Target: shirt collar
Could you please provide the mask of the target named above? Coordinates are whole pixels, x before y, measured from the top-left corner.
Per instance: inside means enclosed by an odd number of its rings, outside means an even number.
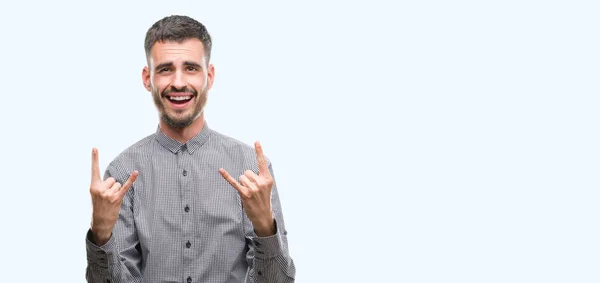
[[[181,151],[186,148],[188,153],[192,154],[205,143],[208,139],[210,135],[210,129],[205,121],[204,125],[201,131],[195,136],[187,142],[188,143],[183,144],[171,138],[166,135],[160,130],[160,126],[158,126],[156,131],[155,136],[157,140],[162,146],[170,151],[175,154],[179,153]]]

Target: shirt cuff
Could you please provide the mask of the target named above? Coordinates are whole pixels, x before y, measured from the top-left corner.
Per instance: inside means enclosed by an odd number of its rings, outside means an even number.
[[[115,241],[113,236],[111,235],[108,242],[101,246],[97,246],[93,241],[93,236],[90,228],[86,236],[86,243],[87,259],[89,264],[94,265],[103,269],[108,269],[110,259],[115,247]]]
[[[277,227],[277,223],[275,219],[275,228],[276,232],[274,235],[263,237],[254,237],[253,242],[255,250],[255,256],[260,259],[268,259],[282,254],[282,241],[280,236],[281,234]]]

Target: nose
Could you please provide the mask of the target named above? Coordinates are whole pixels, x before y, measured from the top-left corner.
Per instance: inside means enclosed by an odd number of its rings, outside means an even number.
[[[179,70],[177,70],[174,75],[173,80],[170,85],[178,89],[184,88],[186,85],[183,74],[183,72]]]

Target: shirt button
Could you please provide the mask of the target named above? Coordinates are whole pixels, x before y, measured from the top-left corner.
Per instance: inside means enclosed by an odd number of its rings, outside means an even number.
[[[191,243],[189,241],[186,243],[186,247],[189,248],[191,247]]]
[[[184,209],[185,212],[189,212],[190,209],[189,206],[186,205]]]
[[[187,171],[185,170],[183,170],[182,174],[184,175],[182,176],[187,176]]]
[[[191,283],[192,282],[192,278],[190,277],[188,277],[187,280],[188,283]]]

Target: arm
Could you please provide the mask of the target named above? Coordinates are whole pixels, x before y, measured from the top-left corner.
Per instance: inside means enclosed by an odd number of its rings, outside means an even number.
[[[275,228],[276,231],[274,235],[263,237],[256,236],[252,224],[246,219],[245,225],[247,238],[249,239],[249,250],[246,257],[249,267],[249,278],[248,282],[257,283],[275,282],[279,283],[288,282],[295,282],[295,265],[289,253],[288,247],[287,234],[280,202],[277,191],[276,185],[274,183],[272,194],[272,205]]]
[[[280,203],[271,164],[267,160],[263,153],[261,143],[255,142],[256,157],[258,168],[258,174],[248,169],[240,177],[240,183],[235,179],[223,168],[218,169],[221,174],[240,194],[243,209],[245,213],[244,224],[245,236],[250,240],[249,249],[246,256],[249,268],[249,277],[248,282],[257,283],[272,283],[295,282],[295,266],[288,252],[287,237]]]
[[[127,173],[113,164],[106,170],[104,181],[98,182],[99,178],[97,166],[97,151],[94,157],[96,163],[93,171],[98,177],[92,177],[92,186],[91,190],[93,205],[93,217],[92,228],[88,230],[86,237],[86,245],[87,259],[86,278],[87,282],[107,283],[128,282],[139,282],[141,278],[141,270],[142,258],[133,218],[134,191],[131,187],[137,175],[136,171],[120,190],[124,190],[118,198],[112,198],[114,207],[107,206],[106,193],[102,189],[104,182],[119,184],[127,178]],[[114,219],[109,215],[114,214]],[[93,184],[96,179],[96,185]]]

